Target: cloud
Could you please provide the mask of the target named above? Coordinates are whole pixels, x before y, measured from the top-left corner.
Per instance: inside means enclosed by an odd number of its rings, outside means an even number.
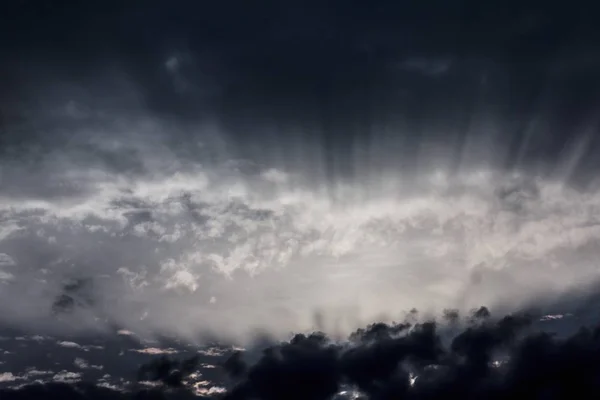
[[[60,383],[53,383],[30,385],[25,386],[19,389],[3,389],[1,393],[4,399],[29,399],[52,398],[75,399],[87,399],[92,400],[109,398],[114,399],[130,399],[134,397],[129,393],[124,393],[120,390],[112,388],[105,384],[95,385],[82,383],[76,384]],[[146,390],[135,394],[136,398],[143,399],[145,398],[166,399],[165,394],[159,391],[153,390]],[[179,398],[186,399],[191,399],[196,396],[189,394],[184,394]]]
[[[518,394],[527,398],[566,398],[576,389],[586,387],[586,393],[597,393],[600,389],[596,383],[599,342],[598,328],[583,328],[571,337],[558,338],[551,333],[532,329],[533,318],[525,315],[510,315],[500,319],[491,318],[488,309],[480,308],[461,329],[450,334],[434,322],[389,324],[378,323],[355,332],[347,343],[334,341],[319,333],[294,336],[292,340],[267,348],[257,361],[242,369],[231,368],[231,364],[244,365],[238,352],[225,365],[238,384],[226,394],[225,399],[344,399],[357,398],[374,399],[411,398],[417,399],[460,398],[512,398]]]
[[[513,398],[518,395],[522,398],[569,398],[577,390],[584,389],[590,397],[600,392],[597,379],[600,356],[600,337],[597,325],[583,326],[567,335],[556,332],[545,323],[562,318],[522,312],[497,318],[486,307],[481,307],[464,316],[452,309],[447,309],[443,318],[436,321],[423,319],[417,311],[410,312],[404,321],[397,323],[374,323],[355,331],[344,340],[331,338],[320,332],[293,335],[289,341],[276,341],[269,345],[257,344],[244,351],[234,352],[218,366],[230,377],[229,381],[213,382],[202,376],[199,356],[177,359],[163,355],[143,364],[139,370],[139,385],[108,383],[106,375],[98,385],[80,382],[81,374],[65,371],[53,375],[53,379],[63,382],[26,384],[10,389],[0,389],[1,398],[39,398],[43,396],[65,396],[75,392],[84,398],[145,398],[150,395],[156,398],[186,399],[201,396],[213,399],[254,399],[259,400],[292,399],[338,400],[359,398],[373,400],[409,397],[415,399],[470,398],[481,397],[502,399]],[[11,374],[3,374],[12,381],[23,379]]]
[[[82,358],[78,358],[78,357],[74,360],[73,364],[77,367],[81,369],[91,369],[102,370],[104,366],[100,365],[96,365],[90,364],[85,360]]]
[[[61,371],[61,372],[54,375],[52,379],[55,381],[62,382],[74,382],[79,381],[81,377],[80,373],[65,371]]]
[[[173,329],[189,332],[203,328],[238,335],[271,323],[267,316],[276,301],[284,319],[266,328],[283,333],[293,329],[311,329],[313,312],[322,308],[328,322],[345,331],[355,328],[358,321],[394,311],[391,305],[436,309],[450,303],[465,310],[481,302],[517,306],[550,291],[565,292],[581,283],[598,279],[593,260],[600,230],[596,215],[599,192],[575,189],[556,180],[523,172],[513,175],[492,168],[474,167],[455,174],[431,167],[413,177],[382,174],[375,180],[358,180],[353,184],[337,183],[324,192],[321,178],[311,179],[301,170],[285,170],[255,163],[256,169],[237,169],[240,162],[188,163],[156,138],[156,142],[115,141],[113,148],[130,147],[145,167],[143,174],[130,176],[100,168],[78,167],[66,158],[61,169],[86,188],[84,192],[40,200],[26,195],[4,199],[1,208],[9,225],[17,222],[19,229],[0,241],[8,295],[19,297],[25,284],[32,294],[19,316],[7,308],[7,318],[52,325],[51,311],[61,310],[62,329],[84,320],[89,328],[110,322],[135,331]],[[347,310],[353,306],[361,308],[359,317]],[[379,190],[369,189],[380,182]]]
[[[188,377],[194,373],[198,366],[201,358],[197,355],[190,358],[179,361],[170,359],[165,356],[154,360],[149,363],[142,366],[138,372],[138,380],[142,381],[159,382],[169,387],[182,387]]]
[[[9,372],[4,373],[0,374],[0,382],[10,382],[15,381],[23,378],[16,376]]]
[[[17,264],[16,263],[8,254],[0,253],[0,267],[9,267],[14,266]]]
[[[81,348],[83,347],[74,342],[66,341],[62,341],[57,343],[59,346],[69,348]]]
[[[170,348],[166,349],[152,348],[146,348],[142,349],[133,349],[129,351],[134,351],[139,353],[156,355],[157,354],[171,354],[178,353],[178,351],[174,349]]]

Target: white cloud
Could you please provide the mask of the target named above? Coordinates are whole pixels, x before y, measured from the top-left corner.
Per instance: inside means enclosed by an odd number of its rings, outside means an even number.
[[[198,287],[198,282],[199,276],[194,274],[190,269],[190,262],[189,260],[178,262],[172,259],[168,259],[161,263],[161,275],[164,276],[164,285],[165,289],[172,289],[185,288],[192,292],[196,291]]]
[[[56,343],[61,347],[82,349],[83,347],[78,344],[74,342],[68,341],[61,341]]]
[[[288,180],[288,175],[282,171],[272,168],[261,173],[262,178],[266,180],[267,181],[278,184],[282,184],[287,182]]]
[[[0,268],[5,267],[9,267],[16,266],[16,262],[12,257],[7,254],[3,253],[0,253]]]
[[[102,370],[104,366],[90,364],[85,360],[81,358],[75,358],[74,363],[75,366],[81,369],[91,369]]]
[[[165,349],[155,348],[146,348],[142,349],[132,349],[129,351],[145,354],[150,354],[154,355],[163,354],[174,354],[178,353],[178,351],[174,349],[170,348]]]
[[[28,369],[25,375],[28,379],[29,378],[38,376],[51,375],[55,373],[51,371],[46,371],[38,370],[34,368],[29,368],[31,369]]]
[[[24,378],[17,376],[14,375],[10,372],[6,372],[4,373],[0,373],[0,382],[11,382],[22,379]]]
[[[0,271],[0,281],[5,282],[14,280],[15,278],[13,274],[2,271]]]
[[[96,385],[99,387],[105,388],[113,390],[117,390],[121,391],[123,389],[113,384],[111,384],[107,382],[101,382]]]
[[[95,277],[93,312],[104,311],[137,332],[150,325],[193,330],[189,323],[201,328],[252,329],[251,324],[271,324],[286,331],[297,326],[308,328],[311,312],[320,307],[338,310],[357,303],[357,312],[343,311],[349,318],[367,317],[414,306],[432,308],[453,303],[499,302],[505,298],[522,300],[530,296],[495,277],[487,279],[480,294],[470,282],[473,271],[505,273],[519,282],[536,285],[538,290],[561,290],[599,276],[593,262],[600,237],[600,191],[575,191],[558,182],[531,177],[532,186],[491,170],[468,170],[455,176],[435,170],[419,173],[417,184],[395,173],[347,185],[313,182],[269,166],[255,172],[238,161],[216,165],[185,165],[165,149],[141,158],[148,171],[139,177],[102,169],[68,168],[65,178],[87,189],[69,198],[24,196],[18,200],[3,198],[0,202],[0,244],[7,246],[0,255],[0,280],[6,280],[12,298],[26,292],[18,284],[28,282],[28,296],[23,307],[36,322],[49,314],[47,305],[61,289],[62,278],[83,273]],[[276,316],[274,303],[288,310]],[[61,346],[81,347],[74,342],[62,342]]]
[[[134,272],[126,267],[122,267],[117,270],[117,274],[122,275],[124,280],[130,285],[130,287],[138,291],[149,285],[149,282],[145,281],[147,273],[141,266],[139,272]]]
[[[12,257],[5,253],[0,253],[0,282],[6,283],[14,280],[15,278],[14,274],[4,270],[3,269],[14,267],[17,265],[15,260]],[[0,240],[1,242],[1,237]]]
[[[226,389],[222,387],[217,386],[205,387],[201,385],[195,385],[195,391],[196,395],[201,396],[211,396],[225,393]]]
[[[52,379],[55,381],[64,382],[75,382],[80,380],[82,376],[80,373],[71,372],[67,371],[62,371],[54,375]]]

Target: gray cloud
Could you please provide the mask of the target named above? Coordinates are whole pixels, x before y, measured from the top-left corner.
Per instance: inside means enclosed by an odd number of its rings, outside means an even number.
[[[188,335],[205,329],[238,336],[260,328],[283,334],[293,329],[310,329],[317,309],[325,315],[330,329],[350,330],[362,321],[413,307],[435,310],[450,305],[465,308],[483,304],[517,307],[549,291],[563,292],[596,278],[595,246],[600,237],[597,216],[600,196],[592,184],[586,191],[572,187],[551,173],[537,174],[533,170],[505,171],[490,163],[464,161],[456,173],[444,169],[439,152],[423,153],[417,165],[400,174],[391,167],[377,168],[360,158],[354,162],[362,169],[349,180],[342,177],[332,184],[321,166],[277,162],[277,155],[302,154],[302,149],[270,149],[263,158],[239,159],[234,151],[224,149],[215,138],[227,139],[227,133],[204,128],[197,131],[193,145],[185,138],[183,125],[161,134],[166,125],[151,118],[130,125],[105,123],[112,133],[86,140],[82,131],[68,148],[47,152],[30,171],[18,167],[33,159],[30,153],[7,169],[8,183],[1,197],[2,309],[5,321],[47,329],[89,327],[115,323],[132,330],[169,330]],[[68,281],[90,282],[75,291]],[[20,177],[42,181],[47,186],[37,186]],[[188,146],[171,144],[179,136]],[[67,312],[52,313],[54,303]]]

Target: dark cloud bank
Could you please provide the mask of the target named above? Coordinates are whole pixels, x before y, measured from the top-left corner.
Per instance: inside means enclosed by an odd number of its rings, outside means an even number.
[[[290,2],[262,1],[250,4],[237,0],[218,2],[165,1],[95,2],[66,0],[7,2],[0,7],[0,19],[5,33],[0,40],[3,56],[0,72],[5,77],[0,97],[4,125],[22,125],[32,114],[51,131],[59,109],[73,117],[67,122],[62,121],[60,131],[84,121],[88,127],[99,123],[97,109],[102,108],[110,115],[152,115],[180,123],[208,119],[219,122],[235,142],[240,155],[257,157],[268,148],[285,147],[290,144],[318,142],[332,160],[342,158],[356,139],[365,147],[371,139],[369,131],[386,125],[412,132],[402,147],[375,158],[398,157],[411,160],[420,141],[443,141],[449,147],[461,148],[468,141],[469,129],[491,130],[484,126],[472,127],[482,119],[502,128],[479,134],[505,150],[496,155],[503,167],[542,162],[548,166],[581,131],[596,130],[595,110],[598,106],[598,45],[600,38],[591,2],[576,1],[567,5],[558,1],[428,1],[334,1],[298,0]],[[32,134],[41,145],[70,144],[72,139],[55,132],[50,136],[30,132],[13,136],[3,135],[3,148],[28,142]],[[590,154],[599,147],[594,134],[578,172],[597,166],[597,160]],[[265,127],[285,131],[285,135],[264,133]],[[185,141],[190,135],[183,134],[176,141]],[[349,168],[349,161],[339,168]]]
[[[265,400],[302,399],[316,400],[358,398],[375,400],[394,399],[438,399],[445,398],[468,399],[507,399],[512,398],[547,399],[596,398],[600,393],[600,327],[583,327],[570,335],[558,334],[528,313],[512,314],[499,319],[492,316],[486,307],[481,307],[466,318],[460,317],[456,310],[445,310],[443,321],[417,322],[418,313],[414,309],[402,323],[376,323],[355,332],[345,341],[336,341],[319,332],[295,335],[290,341],[234,353],[220,367],[229,375],[230,391],[213,397],[226,400],[247,399]],[[139,370],[138,380],[158,382],[154,389],[126,393],[82,383],[73,384],[59,383],[26,386],[1,392],[2,399],[30,399],[53,398],[69,399],[194,398],[185,381],[196,369],[200,360],[198,356],[176,360],[164,356],[144,365]]]

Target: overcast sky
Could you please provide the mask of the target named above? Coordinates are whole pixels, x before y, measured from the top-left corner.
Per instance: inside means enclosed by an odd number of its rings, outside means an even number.
[[[600,193],[595,179],[598,165],[599,28],[590,7],[566,7],[563,3],[446,1],[349,1],[91,2],[66,1],[10,1],[1,4],[0,118],[0,320],[35,330],[69,330],[109,323],[150,332],[164,330],[191,335],[206,330],[237,336],[259,329],[281,334],[314,328],[346,331],[363,323],[415,307],[437,313],[444,307],[470,308],[484,304],[508,310],[551,299],[597,280]]]
[[[436,0],[137,1],[25,0],[0,3],[0,398],[36,398],[42,393],[22,384],[53,381],[44,395],[101,397],[99,390],[140,389],[134,374],[142,363],[140,378],[165,387],[193,386],[196,394],[212,396],[234,386],[229,398],[275,400],[351,398],[357,390],[371,399],[406,398],[509,398],[546,393],[562,398],[574,390],[597,391],[598,335],[585,330],[567,342],[528,332],[529,321],[565,333],[597,320],[597,284],[600,273],[600,136],[600,29],[593,2]],[[338,340],[355,331],[348,341],[332,344],[322,335],[299,336],[262,354],[268,339],[290,339],[290,333],[319,330]],[[233,350],[203,345],[228,344],[230,339],[249,350],[220,365]],[[93,380],[100,388],[79,388],[80,380]],[[411,324],[369,325],[377,322],[407,321]],[[180,360],[155,361],[161,353]],[[418,323],[436,316],[440,324]]]

